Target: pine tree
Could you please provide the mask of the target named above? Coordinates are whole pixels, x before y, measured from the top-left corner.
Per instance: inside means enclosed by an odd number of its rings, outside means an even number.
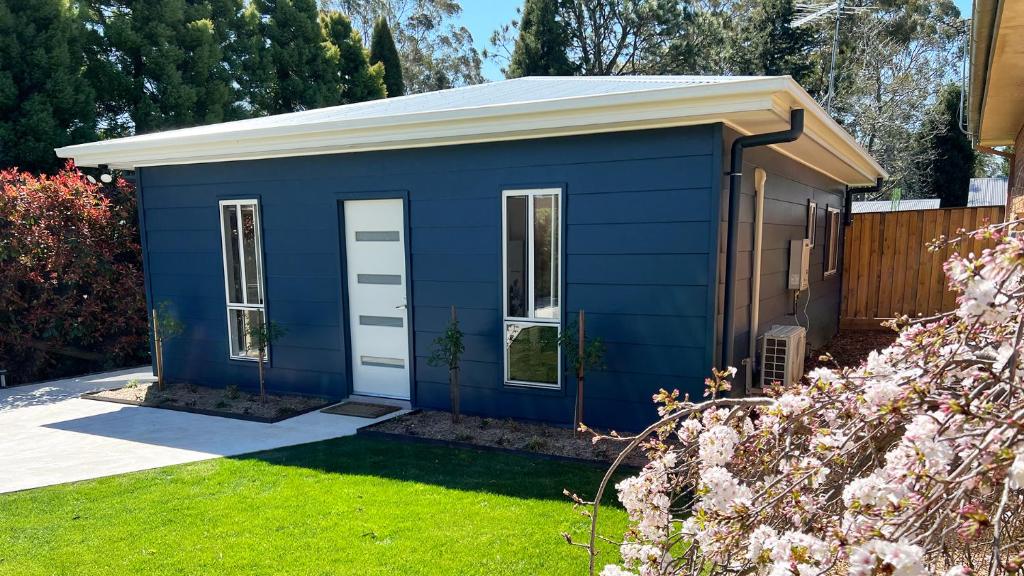
[[[364,48],[360,34],[352,28],[351,19],[337,11],[329,11],[321,15],[325,51],[330,73],[329,77],[335,84],[328,95],[325,104],[329,105],[353,103],[385,97],[385,68],[383,64],[370,64],[368,51]]]
[[[940,198],[942,207],[961,207],[967,205],[970,182],[976,163],[976,154],[967,135],[960,130],[960,86],[951,83],[943,89],[938,100],[931,110],[923,123],[917,148],[916,178],[919,188],[918,195]]]
[[[811,57],[814,39],[812,33],[808,28],[792,25],[795,14],[793,0],[758,0],[750,7],[749,16],[740,21],[734,56],[734,66],[738,74],[753,75],[789,75],[802,85],[806,85],[815,69]]]
[[[243,113],[238,106],[231,70],[223,64],[225,57],[225,44],[231,36],[228,26],[223,9],[233,6],[235,15],[242,9],[240,1],[217,0],[217,13],[209,0],[97,0],[90,11],[93,55],[88,76],[99,91],[100,122],[106,135],[113,136],[218,122],[237,118]]]
[[[95,115],[92,89],[82,74],[84,59],[82,44],[86,30],[77,12],[70,9],[66,0],[36,0],[32,2],[0,2],[0,169],[15,166],[31,171],[52,170],[61,165],[52,148],[89,140],[93,137]]]
[[[568,35],[564,26],[558,19],[558,0],[526,0],[519,26],[519,33],[505,76],[511,78],[530,76],[572,75],[575,71],[567,55]]]
[[[260,33],[267,43],[260,62],[265,74],[260,80],[267,83],[253,85],[252,104],[258,113],[274,114],[321,107],[329,103],[336,84],[331,77],[323,44],[323,35],[316,0],[254,0],[254,5],[259,15]]]
[[[382,63],[384,68],[384,81],[387,92],[387,97],[397,97],[405,94],[405,87],[400,59],[390,27],[386,19],[382,16],[376,22],[373,29],[370,48],[370,64]]]

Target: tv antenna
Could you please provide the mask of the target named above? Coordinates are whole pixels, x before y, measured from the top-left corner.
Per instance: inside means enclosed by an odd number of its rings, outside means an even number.
[[[826,97],[826,111],[831,117],[833,97],[835,90],[835,72],[841,19],[843,14],[852,15],[873,9],[873,6],[848,6],[845,0],[838,0],[834,2],[800,2],[795,5],[795,17],[792,23],[793,26],[799,26],[810,25],[834,13],[835,24],[834,28],[829,75],[828,91]]]

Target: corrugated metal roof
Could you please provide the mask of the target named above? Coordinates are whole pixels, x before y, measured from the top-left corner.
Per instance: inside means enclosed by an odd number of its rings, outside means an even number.
[[[903,199],[894,204],[893,200],[865,201],[852,202],[852,213],[868,213],[935,209],[940,207],[940,200],[936,198],[932,199]]]
[[[789,76],[621,76],[617,77],[529,77],[420,94],[68,146],[56,149],[58,157],[71,158],[80,166],[101,166],[126,169],[143,167],[455,145],[721,123],[741,133],[763,133],[787,128],[791,109],[805,109],[805,137],[774,149],[848,186],[868,186],[888,173]]]
[[[269,116],[148,134],[118,139],[123,142],[144,142],[169,138],[218,134],[257,129],[295,127],[328,122],[341,122],[449,111],[476,109],[615,94],[636,93],[689,86],[733,83],[768,78],[749,76],[681,76],[603,76],[581,77],[526,77],[437,91]]]
[[[1007,198],[1008,182],[1007,178],[972,178],[970,182],[968,205],[969,207],[996,206],[1005,206]]]

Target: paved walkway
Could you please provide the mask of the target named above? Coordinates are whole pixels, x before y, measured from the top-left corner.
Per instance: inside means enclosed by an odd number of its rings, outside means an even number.
[[[20,490],[226,456],[234,455],[350,435],[375,420],[313,412],[273,424],[267,424],[81,399],[79,395],[84,392],[121,386],[130,379],[152,380],[150,367],[143,367],[0,390],[0,493]]]

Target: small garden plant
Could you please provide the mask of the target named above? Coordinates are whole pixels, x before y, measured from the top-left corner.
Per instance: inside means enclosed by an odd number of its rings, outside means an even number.
[[[623,563],[604,566],[601,575],[756,575],[945,576],[1021,574],[1024,563],[1024,253],[1024,236],[1008,233],[1005,223],[973,233],[972,238],[999,241],[979,256],[954,254],[944,266],[950,288],[959,293],[956,310],[927,319],[900,319],[892,325],[902,330],[896,342],[855,368],[814,368],[801,383],[771,389],[766,397],[733,398],[728,394],[735,369],[714,370],[702,401],[662,390],[656,397],[661,419],[633,438],[612,468],[612,472],[631,450],[642,449],[650,461],[640,472],[614,485],[632,523],[619,546]],[[593,502],[582,502],[593,524],[588,543],[591,574],[595,571],[598,510],[612,474],[608,471]]]
[[[265,363],[268,347],[285,335],[287,331],[280,325],[273,321],[261,321],[250,324],[247,329],[248,336],[258,351],[259,391],[261,403],[266,401],[265,373]]]
[[[572,369],[577,381],[577,395],[574,413],[574,430],[581,431],[587,429],[583,423],[584,409],[585,372],[589,369],[603,369],[606,348],[601,338],[591,339],[586,336],[585,329],[585,310],[580,310],[576,320],[563,330],[559,336],[558,342],[566,361],[566,367]]]
[[[152,310],[152,323],[154,342],[155,360],[157,375],[157,389],[162,391],[164,387],[164,342],[181,334],[184,328],[183,323],[172,313],[170,303],[165,300]]]
[[[460,329],[455,306],[451,306],[450,320],[443,334],[434,340],[431,355],[428,359],[428,365],[436,367],[441,366],[447,367],[449,371],[450,396],[452,423],[458,423],[460,419],[459,394],[459,382],[461,358],[465,349],[463,338],[463,333]]]

